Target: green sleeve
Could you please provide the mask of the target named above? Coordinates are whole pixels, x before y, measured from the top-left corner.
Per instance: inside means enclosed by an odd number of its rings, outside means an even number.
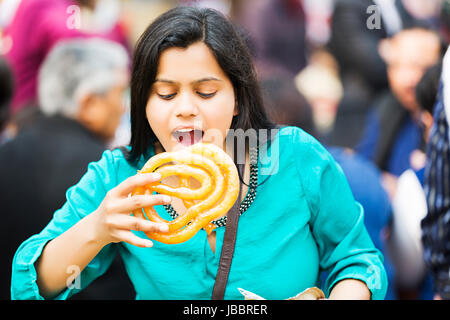
[[[87,172],[76,185],[67,190],[66,196],[67,200],[63,207],[56,211],[48,225],[38,234],[34,235],[21,244],[14,256],[12,267],[11,290],[11,298],[15,300],[43,299],[36,283],[36,274],[35,263],[41,255],[43,249],[47,243],[67,230],[91,212],[95,211],[105,196],[107,191],[115,185],[116,179],[114,172],[114,160],[110,151],[105,151],[101,159],[97,162],[89,164]],[[116,245],[109,245],[104,247],[82,272],[77,279],[72,279],[77,266],[67,270],[68,279],[75,280],[54,299],[66,299],[80,291],[105,272],[111,264],[116,253]]]
[[[363,208],[354,198],[344,174],[340,167],[324,147],[313,138],[300,130],[295,130],[292,136],[297,165],[303,190],[308,201],[311,214],[310,227],[318,248],[320,269],[328,272],[324,290],[327,297],[334,285],[341,280],[350,278],[364,281],[372,294],[372,299],[384,299],[387,288],[387,278],[383,263],[383,256],[375,247],[365,227],[363,216],[364,212]]]

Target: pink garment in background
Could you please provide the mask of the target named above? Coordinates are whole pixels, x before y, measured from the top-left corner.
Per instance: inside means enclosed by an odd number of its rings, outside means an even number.
[[[120,24],[116,24],[114,28],[106,33],[102,34],[98,33],[87,33],[72,27],[68,21],[73,13],[68,7],[78,4],[76,1],[66,0],[22,0],[10,25],[4,29],[4,36],[12,38],[12,47],[6,54],[6,58],[10,64],[15,78],[15,93],[11,105],[11,112],[14,114],[26,106],[32,104],[36,105],[37,95],[37,80],[39,68],[45,57],[52,47],[59,41],[63,39],[82,37],[100,37],[120,43],[130,52],[124,30]]]

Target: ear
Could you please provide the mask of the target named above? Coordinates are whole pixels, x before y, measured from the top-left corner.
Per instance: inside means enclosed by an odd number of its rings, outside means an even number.
[[[238,103],[237,99],[235,99],[235,104],[234,109],[233,116],[235,116],[239,114]]]
[[[427,129],[431,129],[431,128],[433,124],[433,117],[431,113],[429,111],[425,110],[423,111],[422,111],[420,115],[422,123],[426,126]]]
[[[392,47],[391,40],[387,39],[383,39],[379,42],[378,49],[379,54],[383,60],[387,63],[392,60]]]
[[[87,95],[80,99],[79,104],[79,108],[77,118],[78,121],[87,127],[91,129],[95,124],[96,120],[96,100],[95,102],[96,97],[93,95]]]

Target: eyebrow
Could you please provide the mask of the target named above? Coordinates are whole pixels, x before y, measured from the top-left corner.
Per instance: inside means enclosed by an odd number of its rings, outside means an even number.
[[[214,77],[205,77],[207,78],[202,78],[198,80],[195,80],[191,82],[193,84],[205,82],[210,81],[224,81]],[[166,79],[158,78],[154,80],[156,81],[154,82],[162,82],[171,84],[175,84],[178,82],[171,80]]]

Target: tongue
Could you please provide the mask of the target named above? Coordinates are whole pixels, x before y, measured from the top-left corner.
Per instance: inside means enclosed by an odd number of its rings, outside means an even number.
[[[189,146],[200,141],[201,139],[201,132],[196,132],[193,130],[189,132],[178,133],[178,140],[181,144],[185,146]]]

